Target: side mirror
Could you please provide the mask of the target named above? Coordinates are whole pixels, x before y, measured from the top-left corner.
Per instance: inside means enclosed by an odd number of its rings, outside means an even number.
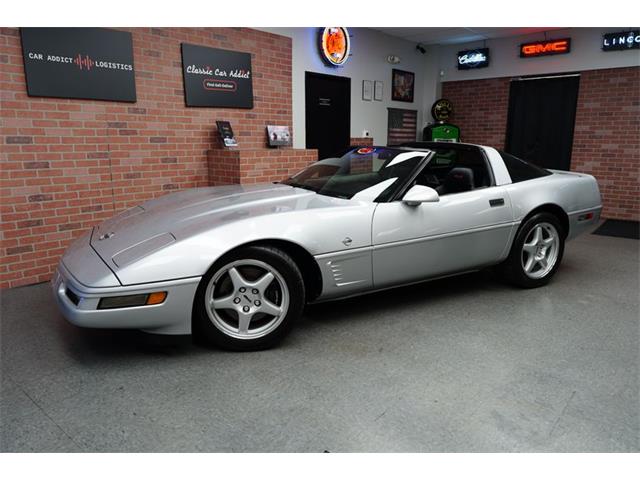
[[[420,185],[415,185],[409,189],[402,199],[402,202],[410,206],[416,206],[422,203],[431,203],[439,201],[439,195],[435,189],[426,186]]]

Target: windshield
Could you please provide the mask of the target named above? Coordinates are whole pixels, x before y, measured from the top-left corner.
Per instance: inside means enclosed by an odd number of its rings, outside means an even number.
[[[339,158],[330,158],[316,162],[283,182],[285,184],[311,190],[320,194],[342,198],[376,201],[388,201],[399,185],[403,184],[412,174],[421,162],[430,152],[426,151],[412,151],[381,147],[366,147],[353,150]]]

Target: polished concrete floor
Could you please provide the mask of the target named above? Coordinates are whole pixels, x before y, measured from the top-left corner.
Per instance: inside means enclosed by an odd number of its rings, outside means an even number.
[[[134,332],[82,330],[66,323],[55,310],[47,284],[2,292],[0,451],[421,451],[639,451],[639,360],[638,241],[589,235],[568,244],[565,260],[553,282],[545,288],[526,291],[499,284],[487,273],[477,273],[330,304],[309,307],[297,328],[278,349],[254,353],[229,353],[196,346],[155,347]]]

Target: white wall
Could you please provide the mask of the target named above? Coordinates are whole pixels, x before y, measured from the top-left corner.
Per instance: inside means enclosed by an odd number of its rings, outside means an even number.
[[[636,50],[603,52],[601,48],[602,34],[631,29],[614,28],[575,28],[551,31],[547,35],[548,39],[571,37],[571,52],[566,54],[532,58],[519,58],[519,47],[521,43],[543,40],[545,36],[541,33],[515,37],[501,38],[478,42],[464,44],[443,46],[438,48],[440,69],[444,73],[440,77],[441,81],[450,81],[554,73],[634,66],[640,65],[640,52]],[[482,47],[490,47],[490,67],[474,70],[458,70],[456,64],[458,51]]]
[[[263,28],[263,30],[292,38],[293,112],[293,144],[295,148],[305,148],[305,71],[351,77],[351,137],[363,137],[363,130],[368,130],[377,145],[385,145],[387,138],[387,107],[414,109],[418,111],[418,130],[422,129],[424,112],[429,110],[436,94],[438,73],[436,51],[429,49],[426,54],[419,53],[415,48],[416,44],[393,37],[374,30],[363,28],[349,28],[351,35],[351,57],[343,67],[333,68],[324,64],[318,52],[318,28]],[[415,72],[415,91],[413,103],[391,101],[391,77],[393,68]],[[384,101],[362,101],[362,80],[380,80],[384,82]],[[385,59],[391,54],[401,57],[401,62],[396,65],[389,64]]]
[[[336,68],[329,67],[322,62],[318,50],[318,29],[312,27],[300,28],[260,28],[262,30],[290,37],[292,41],[293,144],[295,148],[305,148],[305,71],[351,77],[351,137],[363,137],[363,130],[368,130],[377,145],[386,145],[387,133],[387,107],[414,109],[418,111],[418,134],[423,126],[433,121],[430,114],[431,105],[441,94],[441,82],[460,80],[555,73],[633,66],[640,66],[640,52],[636,50],[615,52],[602,52],[601,47],[602,33],[626,30],[622,28],[573,28],[550,31],[547,35],[548,39],[571,37],[571,50],[570,54],[524,59],[519,57],[519,45],[525,42],[542,40],[545,36],[541,33],[515,37],[501,38],[464,44],[428,47],[425,55],[415,49],[416,44],[368,28],[350,28],[352,44],[352,56],[344,67]],[[391,101],[391,72],[393,68],[415,72],[415,94],[413,103]],[[491,59],[489,67],[476,70],[458,70],[456,65],[457,51],[489,46]],[[362,80],[382,80],[384,84],[384,98],[382,102],[362,100]],[[402,62],[393,66],[385,60],[389,54],[400,56]]]

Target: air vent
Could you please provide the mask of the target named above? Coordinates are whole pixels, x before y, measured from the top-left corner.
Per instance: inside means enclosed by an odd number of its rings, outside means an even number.
[[[66,288],[65,293],[66,295],[73,304],[77,306],[79,304],[80,300],[80,298],[73,292],[68,288]]]

